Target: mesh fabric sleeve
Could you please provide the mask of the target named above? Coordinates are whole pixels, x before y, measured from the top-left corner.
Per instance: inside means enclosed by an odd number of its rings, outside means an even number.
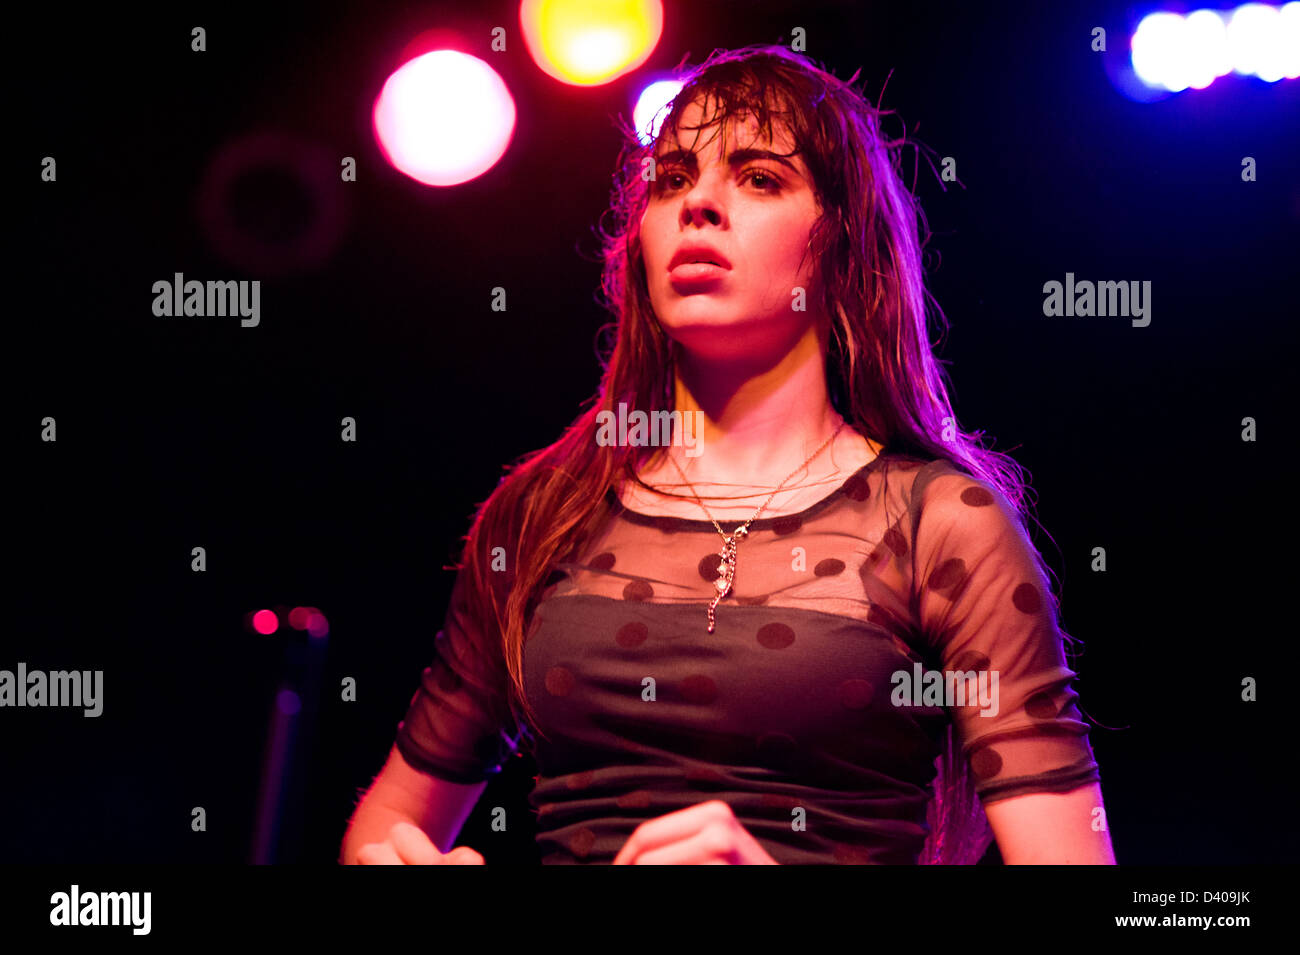
[[[467,571],[458,571],[444,624],[434,639],[434,660],[423,671],[403,721],[398,726],[395,744],[405,760],[413,767],[447,781],[470,784],[483,782],[501,770],[503,762],[519,748],[519,734],[507,703],[508,677],[499,631],[479,626],[466,601],[471,579]]]
[[[1076,674],[1065,665],[1064,642],[1048,582],[1033,547],[1006,498],[990,485],[941,462],[919,473],[912,495],[914,528],[914,612],[944,674],[956,686],[962,674],[985,674],[987,695],[948,696],[945,702],[982,803],[1035,792],[1065,792],[1100,778],[1071,684]],[[967,678],[965,687],[973,692],[977,686]]]

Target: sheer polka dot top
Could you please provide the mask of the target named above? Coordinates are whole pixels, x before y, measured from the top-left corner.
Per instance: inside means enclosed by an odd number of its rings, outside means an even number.
[[[715,632],[708,633],[707,607],[717,592],[722,539],[709,521],[638,514],[609,494],[607,518],[552,575],[531,616],[525,644],[525,685],[538,722],[523,735],[505,713],[507,678],[498,635],[470,626],[459,575],[444,624],[395,742],[409,764],[451,782],[482,782],[528,739],[540,770],[531,795],[542,859],[547,864],[609,863],[639,823],[711,799],[721,799],[775,860],[783,864],[915,863],[926,839],[926,811],[946,730],[952,725],[984,803],[1032,792],[1064,792],[1099,778],[1080,712],[1048,583],[1010,505],[990,486],[943,462],[883,453],[830,494],[799,514],[756,520],[739,546],[732,590],[717,606]],[[730,533],[740,521],[719,522]]]

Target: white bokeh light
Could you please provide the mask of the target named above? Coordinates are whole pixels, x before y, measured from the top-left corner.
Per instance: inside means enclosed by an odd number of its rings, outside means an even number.
[[[1250,2],[1231,11],[1197,10],[1184,16],[1166,12],[1153,13],[1142,19],[1132,39],[1132,61],[1135,74],[1149,86],[1179,91],[1189,88],[1202,89],[1231,72],[1271,82],[1300,75],[1300,0],[1293,0],[1281,8]]]
[[[644,145],[652,141],[658,134],[660,125],[667,114],[667,107],[681,90],[683,85],[680,81],[664,80],[650,84],[641,92],[633,111],[633,120],[640,142]]]
[[[401,172],[427,185],[448,186],[471,180],[489,170],[504,153],[512,137],[517,113],[512,97],[499,75],[483,60],[452,50],[437,50],[408,61],[390,76],[376,101],[373,115],[375,134],[388,160]]]

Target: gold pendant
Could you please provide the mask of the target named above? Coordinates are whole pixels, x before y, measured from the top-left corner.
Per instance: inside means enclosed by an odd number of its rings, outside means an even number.
[[[711,602],[708,609],[708,632],[713,634],[715,627],[715,611],[719,603],[730,592],[735,578],[737,541],[746,537],[746,529],[742,526],[730,537],[724,538],[724,545],[719,554],[721,561],[717,568],[719,576],[715,583],[715,588],[718,592]]]

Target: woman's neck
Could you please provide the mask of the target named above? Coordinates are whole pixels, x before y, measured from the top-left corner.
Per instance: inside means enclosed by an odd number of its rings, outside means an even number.
[[[652,515],[707,519],[695,496],[703,500],[710,514],[718,520],[737,520],[751,517],[757,508],[764,505],[761,517],[770,518],[800,512],[823,499],[879,455],[881,446],[867,439],[849,425],[839,430],[834,440],[804,468],[800,468],[776,495],[772,493],[798,464],[770,478],[765,475],[741,475],[734,480],[720,481],[710,476],[692,475],[688,458],[681,457],[681,448],[666,449],[686,471],[688,483],[683,482],[682,474],[666,456],[660,455],[638,471],[638,477],[648,488],[632,482],[619,482],[616,492],[626,506],[637,512]]]
[[[683,427],[694,436],[689,455],[682,446],[667,449],[693,483],[776,485],[815,456],[810,466],[815,471],[827,471],[825,457],[829,448],[817,453],[845,421],[831,405],[825,374],[825,351],[812,330],[791,347],[779,352],[780,357],[765,368],[751,360],[704,359],[683,351],[675,363],[674,410],[682,412]]]
[[[691,439],[676,442],[650,457],[636,473],[649,490],[632,483],[617,492],[626,505],[641,512],[689,516],[697,511],[696,494],[720,517],[748,516],[767,500],[764,517],[797,512],[823,498],[878,455],[882,448],[847,424],[830,401],[824,370],[824,349],[813,334],[806,336],[767,369],[734,361],[705,361],[689,355],[676,361],[674,410],[684,412],[680,423]]]

